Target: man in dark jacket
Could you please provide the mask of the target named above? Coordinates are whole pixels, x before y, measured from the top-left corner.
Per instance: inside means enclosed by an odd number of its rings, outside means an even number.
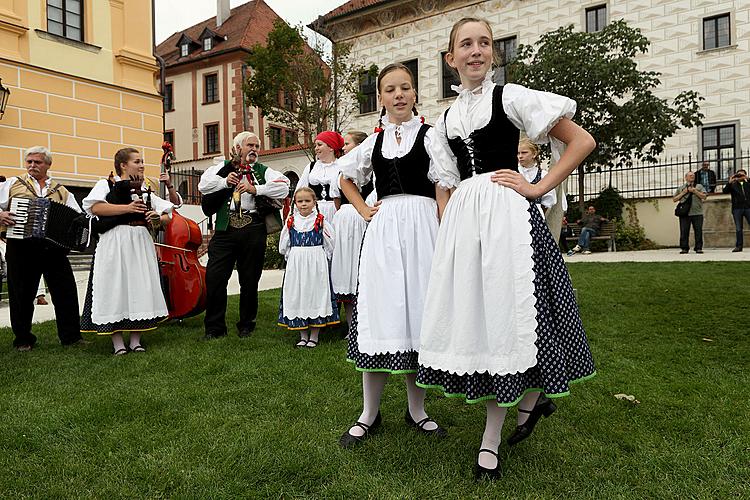
[[[729,182],[724,186],[722,192],[731,194],[731,205],[733,218],[736,230],[736,245],[732,252],[741,252],[743,248],[743,216],[750,226],[750,182],[744,169],[740,169],[731,177]]]
[[[703,186],[707,193],[713,193],[715,190],[717,182],[716,177],[716,173],[710,169],[709,161],[703,161],[700,169],[695,172],[696,178],[695,183]]]
[[[577,252],[580,252],[586,255],[591,253],[589,249],[591,238],[597,235],[601,229],[602,224],[609,221],[605,218],[597,214],[594,205],[587,207],[587,211],[578,222],[582,228],[579,236],[578,243],[573,249],[569,251],[567,255],[570,256]]]

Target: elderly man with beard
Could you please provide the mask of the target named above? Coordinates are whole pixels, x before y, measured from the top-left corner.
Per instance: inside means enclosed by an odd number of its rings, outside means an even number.
[[[14,346],[20,352],[30,351],[36,343],[36,337],[31,330],[35,299],[40,279],[44,275],[54,305],[58,336],[62,345],[85,344],[89,342],[82,339],[79,326],[79,309],[77,289],[73,272],[67,257],[68,251],[40,238],[8,239],[6,249],[6,258],[8,269],[8,286],[11,326],[15,335]],[[15,214],[8,212],[12,198],[34,199],[46,198],[82,212],[74,197],[64,186],[50,178],[48,172],[52,164],[52,155],[46,147],[36,146],[26,150],[25,161],[27,174],[11,178],[0,187],[0,224],[7,227],[15,225]]]
[[[208,253],[209,258],[206,271],[207,300],[204,324],[206,341],[227,335],[226,316],[228,282],[236,262],[240,287],[240,316],[236,326],[240,337],[249,337],[255,327],[258,305],[258,285],[263,267],[267,234],[264,210],[260,209],[256,197],[261,196],[281,200],[288,196],[289,180],[282,174],[258,162],[259,138],[251,132],[241,132],[233,139],[233,149],[243,170],[249,169],[250,173],[241,174],[237,172],[237,167],[231,159],[207,169],[200,178],[199,190],[203,195],[203,208],[207,215],[216,215],[215,232],[209,244]]]

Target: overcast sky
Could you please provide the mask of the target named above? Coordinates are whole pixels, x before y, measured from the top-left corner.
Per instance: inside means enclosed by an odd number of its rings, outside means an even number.
[[[182,30],[208,18],[216,16],[217,0],[156,0],[156,42],[160,43],[174,33]],[[318,17],[347,2],[346,0],[264,0],[278,15],[292,25],[302,24],[307,25]],[[248,0],[230,0],[230,7],[235,8]],[[306,28],[306,35],[315,37],[315,33]]]

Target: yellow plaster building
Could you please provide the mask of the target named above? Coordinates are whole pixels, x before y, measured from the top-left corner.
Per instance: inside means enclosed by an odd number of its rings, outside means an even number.
[[[0,77],[4,86],[11,91],[4,117],[0,121],[0,175],[11,176],[25,173],[23,149],[36,145],[48,146],[54,157],[51,173],[57,179],[71,187],[87,188],[112,170],[114,153],[123,146],[136,147],[143,152],[148,177],[158,176],[163,128],[163,104],[156,85],[158,66],[153,54],[152,3],[147,0],[0,0]]]

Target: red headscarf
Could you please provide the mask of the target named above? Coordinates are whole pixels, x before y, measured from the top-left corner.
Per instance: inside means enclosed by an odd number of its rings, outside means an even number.
[[[341,153],[344,144],[344,140],[341,134],[337,132],[333,131],[323,131],[316,136],[315,140],[323,142],[331,148],[337,156]]]

